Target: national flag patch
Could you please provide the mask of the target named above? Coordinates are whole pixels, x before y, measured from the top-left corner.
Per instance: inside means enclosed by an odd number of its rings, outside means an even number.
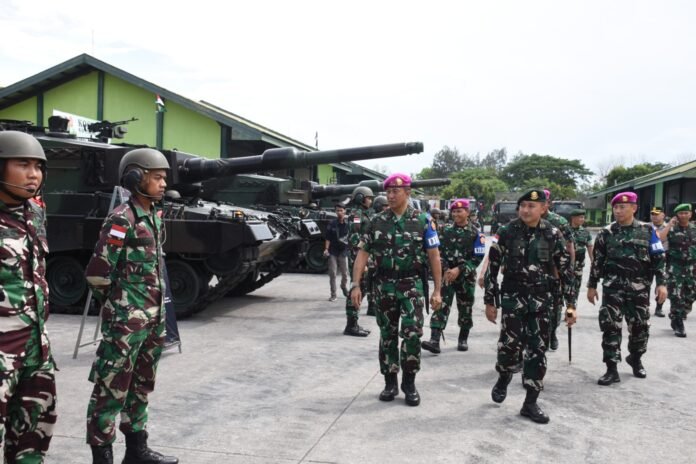
[[[499,235],[497,234],[495,235],[491,238],[491,242],[494,243],[498,243],[499,237]]]
[[[109,233],[109,235],[118,239],[124,239],[126,235],[127,230],[125,227],[114,224],[111,229]]]
[[[354,224],[355,222],[356,224],[361,222],[360,216],[355,216],[353,220]]]

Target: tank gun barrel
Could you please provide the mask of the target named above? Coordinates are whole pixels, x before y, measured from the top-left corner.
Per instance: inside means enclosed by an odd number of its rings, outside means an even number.
[[[294,148],[275,148],[266,150],[260,155],[236,158],[211,160],[182,154],[182,158],[177,160],[176,183],[193,183],[219,177],[232,176],[238,174],[259,172],[282,169],[305,167],[321,164],[381,158],[421,153],[424,148],[422,142],[410,142],[310,152],[298,150]]]
[[[362,186],[370,188],[374,193],[383,191],[383,181],[375,180],[366,180],[356,184],[332,185],[313,185],[311,192],[312,198],[316,199],[351,194],[356,187]],[[435,187],[449,185],[451,184],[451,179],[447,178],[440,178],[436,179],[413,180],[410,187],[414,188]]]

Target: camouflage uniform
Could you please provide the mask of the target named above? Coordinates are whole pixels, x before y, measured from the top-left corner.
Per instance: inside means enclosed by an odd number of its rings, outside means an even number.
[[[660,252],[651,252],[650,243],[660,243],[652,226],[635,220],[629,226],[622,226],[615,222],[599,232],[595,240],[594,257],[587,287],[596,288],[599,280],[603,279],[602,303],[599,313],[599,326],[603,333],[602,344],[604,362],[618,363],[621,359],[620,353],[622,321],[625,315],[629,334],[628,351],[639,359],[642,354],[646,352],[649,335],[650,302],[649,295],[653,274],[658,285],[665,285],[665,258],[660,246]]]
[[[500,293],[502,313],[496,370],[501,373],[517,373],[521,350],[525,349],[523,380],[526,388],[538,392],[543,390],[543,381],[546,370],[546,350],[549,345],[550,331],[550,316],[553,303],[550,297],[554,278],[554,268],[559,270],[568,304],[574,306],[576,298],[573,284],[573,272],[563,236],[550,222],[542,219],[537,227],[531,229],[518,217],[500,228],[493,239],[489,252],[489,267],[486,273],[484,303],[493,306],[498,293],[497,278],[499,270],[503,267],[503,281]]]
[[[445,331],[451,308],[455,295],[457,300],[458,318],[458,326],[467,331],[473,327],[472,312],[474,299],[476,276],[476,269],[482,261],[482,255],[474,253],[474,245],[480,233],[470,222],[464,226],[450,225],[444,227],[441,237],[441,259],[444,271],[458,267],[460,272],[456,281],[444,286],[442,292],[442,306],[440,310],[434,311],[430,321],[430,327]]]
[[[686,318],[691,311],[693,303],[696,299],[696,283],[694,274],[696,265],[696,225],[689,223],[686,228],[677,224],[669,231],[667,237],[668,243],[667,260],[668,292],[671,307],[670,314],[671,319],[678,318],[682,320]]]
[[[587,252],[587,246],[592,246],[593,242],[591,233],[583,226],[576,227],[578,228],[572,227],[575,246],[575,263],[574,267],[575,273],[575,295],[579,294],[581,285]]]
[[[563,295],[564,291],[561,280],[557,278],[556,279],[553,285],[554,302],[550,317],[550,329],[552,332],[552,337],[555,337],[555,333],[556,329],[560,324],[563,319]],[[544,218],[560,231],[567,243],[569,241],[574,243],[574,238],[573,229],[565,218],[553,212],[549,211]]]
[[[0,428],[0,445],[8,463],[41,463],[49,447],[56,418],[55,364],[52,357],[45,324],[48,317],[48,287],[45,277],[45,258],[48,252],[44,211],[32,201],[25,201],[22,206],[12,208],[0,202],[0,335],[0,410],[2,417]]]
[[[87,281],[102,307],[102,338],[89,378],[95,384],[87,412],[87,442],[94,446],[105,446],[114,442],[116,415],[121,414],[120,430],[125,434],[140,432],[146,428],[147,418],[148,395],[154,388],[156,370],[164,342],[165,332],[164,282],[160,267],[162,262],[162,223],[154,204],[149,215],[134,198],[117,207],[105,220],[93,255],[86,270]]]
[[[381,374],[398,373],[400,366],[404,373],[416,373],[420,370],[421,348],[420,339],[422,335],[424,299],[423,284],[420,277],[420,272],[427,264],[426,248],[433,248],[439,245],[434,222],[429,222],[427,215],[416,210],[410,204],[400,219],[390,210],[375,215],[362,237],[361,248],[375,259],[375,280],[374,287],[377,310],[376,318],[380,329],[379,360]],[[403,338],[399,357],[398,337]],[[399,330],[399,319],[402,325]]]
[[[348,218],[350,230],[349,238],[350,250],[348,259],[349,267],[349,271],[352,280],[352,272],[356,257],[359,250],[359,245],[361,237],[369,227],[373,214],[373,210],[360,207],[356,207]],[[351,301],[350,296],[346,300],[346,315],[348,319],[357,321],[359,317],[359,308],[355,308]],[[371,285],[369,272],[364,274],[360,284],[362,294],[373,293],[368,287],[368,283]],[[373,298],[368,298],[368,306],[373,300]]]

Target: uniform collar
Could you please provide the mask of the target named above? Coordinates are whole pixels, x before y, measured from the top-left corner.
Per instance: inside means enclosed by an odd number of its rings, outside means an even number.
[[[15,215],[23,215],[26,209],[27,205],[27,201],[25,201],[19,205],[15,206],[10,206],[5,203],[0,199],[0,211],[10,215],[14,214]]]
[[[415,211],[413,207],[409,204],[404,212],[401,217],[402,218],[407,217],[411,217],[412,216],[414,211]],[[393,210],[389,209],[388,212],[388,217],[393,218],[391,219],[395,221],[399,219]]]
[[[149,217],[150,214],[144,210],[137,196],[133,195],[130,199],[132,205],[136,215],[138,218],[145,217]],[[156,210],[153,202],[151,209],[151,213]]]

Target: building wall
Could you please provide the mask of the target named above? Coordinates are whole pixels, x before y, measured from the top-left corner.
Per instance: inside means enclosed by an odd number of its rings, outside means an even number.
[[[163,149],[175,149],[210,158],[219,158],[221,146],[221,127],[216,121],[187,109],[173,102],[166,102],[165,106],[167,110],[164,114]]]
[[[0,110],[0,119],[10,119],[26,121],[30,121],[36,124],[37,112],[37,97],[32,97],[18,103],[11,107]]]
[[[125,120],[134,117],[139,119],[127,125],[128,132],[122,140],[126,143],[137,144],[144,144],[155,147],[156,141],[156,112],[155,95],[148,91],[108,74],[104,78],[104,119],[111,121]]]
[[[74,114],[93,119],[97,119],[98,81],[98,72],[94,71],[84,76],[78,77],[54,88],[46,91],[43,96],[43,120],[40,125],[47,126],[49,117],[53,115],[53,110],[57,110]]]

